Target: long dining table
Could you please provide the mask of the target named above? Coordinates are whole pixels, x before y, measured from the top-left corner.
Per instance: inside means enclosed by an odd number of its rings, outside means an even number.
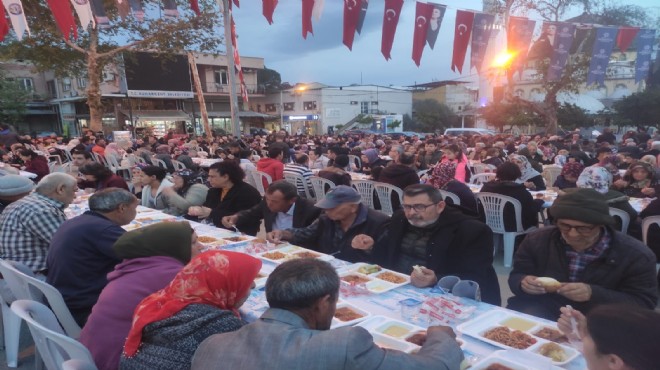
[[[412,332],[426,329],[431,323],[451,326],[457,333],[459,342],[465,355],[464,368],[470,365],[474,369],[486,369],[489,363],[509,364],[513,369],[586,369],[586,363],[583,357],[577,350],[567,347],[571,358],[559,367],[548,359],[535,353],[545,341],[534,337],[537,343],[525,350],[511,349],[483,338],[486,329],[504,325],[507,320],[523,321],[535,327],[526,329],[529,334],[541,328],[558,329],[554,322],[509,310],[476,300],[454,296],[439,288],[415,288],[408,281],[386,286],[353,284],[342,281],[338,307],[351,307],[363,317],[345,323],[337,319],[333,320],[333,327],[349,324],[359,325],[370,331],[378,345],[413,352],[419,348],[400,338],[384,336],[393,325],[399,325]],[[191,221],[139,205],[135,219],[123,228],[129,232],[154,223],[178,221],[189,222],[206,248],[228,250],[250,254],[263,260],[263,266],[247,301],[240,310],[242,317],[249,322],[257,320],[268,307],[265,296],[265,282],[269,273],[281,262],[273,259],[273,251],[292,254],[307,253],[307,257],[316,257],[326,261],[336,268],[342,279],[348,275],[360,275],[359,268],[366,264],[354,264],[317,252],[288,244],[274,245],[262,239],[206,224]],[[68,218],[73,218],[88,210],[87,200],[92,194],[80,194],[65,211]],[[411,311],[410,302],[415,302]]]

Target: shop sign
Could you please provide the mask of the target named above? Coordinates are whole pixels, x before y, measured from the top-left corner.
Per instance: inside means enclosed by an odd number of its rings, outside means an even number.
[[[160,98],[183,99],[190,99],[194,97],[193,92],[187,91],[169,91],[147,90],[128,90],[126,94],[130,97],[149,98]]]
[[[283,116],[284,121],[289,121],[308,120],[317,120],[319,119],[319,115],[293,115],[289,116]]]

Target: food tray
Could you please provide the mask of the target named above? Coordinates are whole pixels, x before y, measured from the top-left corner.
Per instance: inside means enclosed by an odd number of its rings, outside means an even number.
[[[399,350],[408,353],[414,352],[422,348],[418,345],[405,340],[416,334],[427,332],[424,328],[401,321],[383,316],[372,316],[356,325],[364,328],[372,334],[375,343],[381,347]]]
[[[255,283],[255,289],[260,289],[264,287],[266,283],[267,279],[270,274],[274,270],[274,266],[271,264],[262,264],[262,267],[257,277],[254,281]]]
[[[484,333],[489,330],[501,326],[506,326],[510,328],[520,330],[536,341],[522,351],[526,352],[537,353],[545,345],[552,342],[534,335],[539,330],[546,328],[558,329],[553,324],[531,317],[527,317],[503,310],[495,310],[484,314],[457,326],[457,330],[462,333],[501,348],[506,349],[516,349],[505,344],[484,337]],[[551,361],[556,365],[563,365],[568,363],[578,356],[578,351],[568,346],[561,344],[557,344],[564,352],[566,356],[563,361]]]
[[[291,259],[304,258],[303,256],[315,256],[306,258],[316,258],[325,261],[329,261],[335,258],[329,255],[296,246],[288,245],[270,250],[270,251],[256,254],[258,257],[265,260],[276,264],[280,264]],[[278,254],[282,258],[275,258],[274,254]]]
[[[486,370],[489,366],[497,364],[503,365],[513,370],[563,370],[560,367],[552,365],[551,361],[543,357],[528,352],[520,353],[522,351],[516,350],[500,350],[492,353],[488,356],[479,361],[470,367],[471,370]]]
[[[338,310],[345,308],[349,309],[362,316],[352,320],[343,321],[337,318],[337,316],[333,317],[331,328],[334,328],[353,325],[363,321],[371,316],[371,313],[361,309],[347,302],[343,301],[337,303],[336,308]]]
[[[406,275],[383,268],[379,271],[368,274],[364,274],[357,271],[368,264],[358,263],[339,270],[339,275],[342,279],[342,283],[346,284],[350,284],[350,282],[346,282],[344,278],[350,275],[356,276],[363,280],[366,289],[373,293],[380,294],[405,285],[410,284],[410,277]],[[378,278],[383,273],[395,276],[402,281],[399,283],[394,283]]]

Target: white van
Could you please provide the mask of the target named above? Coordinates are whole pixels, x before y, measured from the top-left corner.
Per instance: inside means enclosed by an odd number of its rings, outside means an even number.
[[[467,136],[476,135],[497,135],[498,133],[492,130],[480,128],[449,128],[445,130],[444,135],[455,136],[463,135]]]

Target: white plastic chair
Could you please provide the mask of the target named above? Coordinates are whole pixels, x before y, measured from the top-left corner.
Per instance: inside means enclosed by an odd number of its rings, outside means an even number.
[[[630,221],[630,217],[628,213],[622,210],[616,208],[610,207],[609,208],[609,214],[613,217],[618,217],[621,221],[621,229],[620,231],[625,234],[627,234]]]
[[[130,180],[132,178],[132,174],[130,166],[121,166],[117,159],[114,155],[109,155],[105,158],[108,164],[108,168],[114,173],[117,174],[117,172],[122,171],[126,171],[128,174],[128,176],[124,176]]]
[[[62,363],[62,370],[97,370],[97,368],[93,362],[85,361],[87,360],[75,359],[71,359]]]
[[[642,239],[644,243],[648,246],[648,235],[649,229],[652,224],[656,224],[660,227],[660,215],[656,216],[653,216],[647,217],[642,220]]]
[[[10,306],[12,302],[16,299],[12,290],[11,294],[0,294],[0,307],[2,311],[2,322],[3,344],[5,351],[7,363],[7,366],[14,368],[18,366],[18,352],[20,340],[21,319],[11,311]],[[27,274],[34,274],[26,265],[16,263],[15,267],[23,271]],[[1,263],[0,265],[0,272],[4,277],[8,276],[12,273],[10,272],[5,273],[5,269]],[[7,288],[11,290],[8,279],[4,279],[4,283],[7,284]]]
[[[370,208],[374,210],[374,182],[369,180],[352,180],[352,187],[356,189],[361,196],[362,202]]]
[[[304,176],[296,174],[284,172],[284,179],[288,182],[295,186],[299,195],[306,198],[311,200],[314,199],[310,186],[307,180]],[[301,192],[301,188],[304,190]]]
[[[561,174],[562,168],[561,166],[553,165],[547,165],[543,167],[542,177],[544,178],[547,187],[551,187],[553,186],[555,182],[557,177]]]
[[[485,192],[481,192],[474,195],[482,205],[486,218],[486,222],[493,232],[502,235],[504,254],[504,267],[511,267],[513,256],[515,240],[516,236],[525,234],[537,228],[535,226],[525,230],[522,225],[522,215],[521,217],[522,207],[520,202],[515,198],[498,194]],[[516,221],[516,230],[511,232],[506,231],[504,220],[504,208],[507,203],[513,204]]]
[[[471,166],[473,167],[474,174],[489,173],[494,173],[496,169],[496,167],[491,165],[480,163],[475,163]]]
[[[135,159],[136,164],[148,165],[146,164],[148,164],[145,159],[140,156],[137,156],[136,154]]]
[[[348,155],[349,159],[349,166],[351,169],[352,172],[353,170],[354,169],[350,166],[353,165],[359,170],[363,167],[362,166],[361,157],[354,155]]]
[[[440,193],[443,199],[446,201],[447,198],[451,199],[453,205],[459,205],[461,204],[460,199],[457,194],[447,191],[443,190],[439,190]]]
[[[402,203],[403,191],[399,188],[393,185],[385,183],[376,182],[374,184],[374,188],[378,197],[381,207],[382,212],[388,215],[392,215],[394,212],[394,208],[392,202],[392,194],[395,193],[398,195],[400,205]]]
[[[481,173],[473,175],[472,176],[470,180],[470,183],[474,184],[481,185],[495,178],[497,174],[493,173]]]
[[[64,370],[63,363],[72,359],[80,360],[88,364],[94,364],[93,359],[88,349],[81,343],[76,340],[65,335],[60,326],[56,317],[50,309],[41,303],[29,300],[18,300],[11,304],[12,311],[26,322],[29,328],[37,348],[42,357],[45,365],[48,370]],[[96,369],[95,366],[86,368]]]
[[[109,168],[108,162],[106,160],[104,156],[102,156],[97,153],[93,152],[91,152],[91,154],[95,162],[99,163]]]
[[[56,288],[49,284],[25,273],[19,270],[8,261],[4,260],[0,260],[0,271],[7,282],[16,299],[25,299],[40,302],[46,301],[56,315],[67,335],[75,339],[79,338],[81,329],[74,319],[65,303],[61,294]]]
[[[256,188],[256,184],[255,184],[253,175],[252,174],[253,171],[249,170],[246,170],[245,173],[245,177],[244,181],[252,186]]]
[[[255,187],[260,193],[263,196],[267,187],[268,186],[272,183],[272,179],[270,175],[264,172],[258,171],[250,171],[251,176],[252,175]],[[264,184],[264,180],[266,181],[267,185]]]
[[[160,167],[166,170],[167,170],[167,166],[165,162],[162,160],[155,158],[151,158],[152,164],[156,166]]]
[[[63,150],[66,160],[66,162],[72,162],[73,160],[72,153],[71,155],[71,150],[70,150],[66,148],[64,149]]]
[[[310,179],[317,201],[323,199],[326,193],[337,186],[332,181],[318,176],[312,176]]]
[[[175,171],[179,171],[187,169],[185,165],[181,162],[176,160],[172,160],[172,161]]]

